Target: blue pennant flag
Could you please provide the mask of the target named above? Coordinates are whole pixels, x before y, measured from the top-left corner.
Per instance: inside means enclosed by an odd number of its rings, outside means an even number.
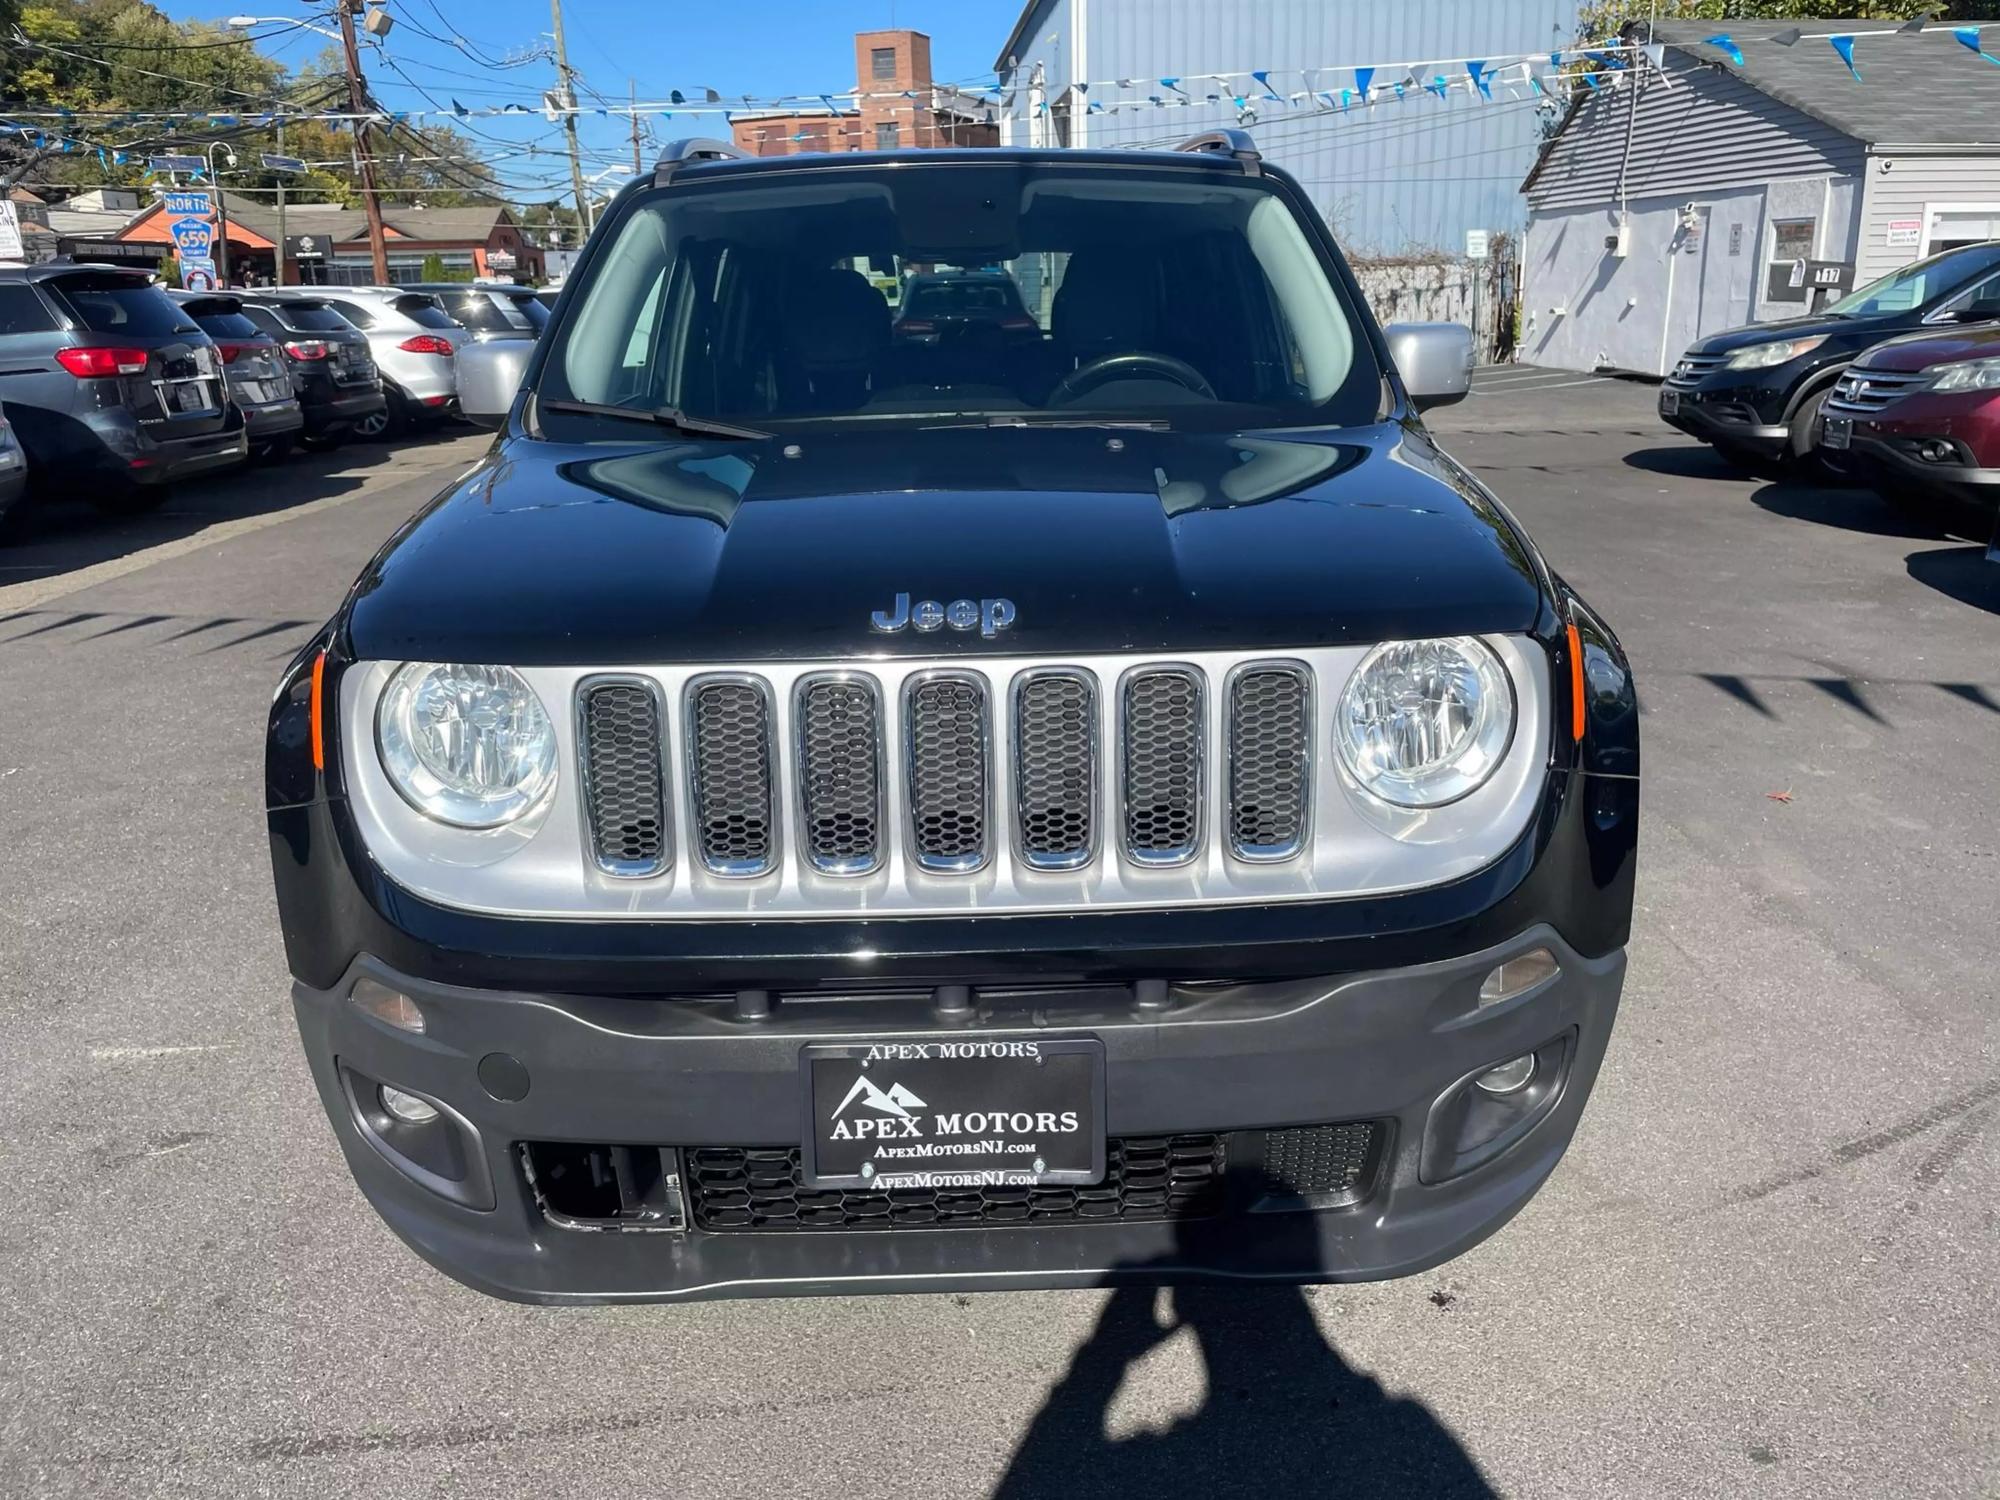
[[[1743,55],[1740,47],[1728,33],[1715,35],[1705,39],[1704,44],[1714,46],[1723,51],[1734,65],[1740,68],[1743,64]]]
[[[1241,95],[1232,96],[1232,104],[1239,113],[1245,110],[1247,106],[1245,97]]]
[[[1587,86],[1593,91],[1600,89],[1601,84],[1597,74],[1592,72],[1587,72],[1580,75]]]
[[[1981,28],[1972,26],[1954,28],[1953,35],[1960,43],[1988,61],[2000,66],[2000,59],[1984,52],[1981,36]]]
[[[1163,77],[1158,80],[1163,88],[1179,93],[1185,93],[1179,86],[1181,80],[1177,77]]]
[[[1549,54],[1549,58],[1551,67],[1559,72],[1562,67],[1562,54],[1558,51],[1553,51]]]
[[[1546,92],[1542,83],[1529,69],[1527,73],[1527,81],[1531,89],[1531,93],[1536,96],[1541,96]]]
[[[96,149],[96,155],[100,168],[107,166],[107,154],[104,148],[100,147]]]
[[[1399,81],[1394,84],[1394,90],[1397,97],[1400,100],[1406,97],[1406,93],[1407,81]]]
[[[469,114],[468,109],[454,97],[451,101],[451,111],[457,118],[466,118]]]
[[[1253,70],[1251,76],[1263,89],[1266,95],[1271,98],[1283,102],[1282,98],[1272,89],[1269,79],[1269,70]]]
[[[1340,92],[1340,106],[1343,112],[1347,112],[1350,107],[1351,91],[1343,86]],[[1331,103],[1331,96],[1322,96],[1328,98],[1329,106]]]
[[[1426,91],[1433,92],[1441,101],[1446,98],[1448,85],[1444,76],[1440,74],[1435,76],[1430,84],[1425,85]]]
[[[1484,97],[1490,100],[1492,96],[1490,80],[1487,73],[1487,63],[1483,60],[1469,60],[1466,64],[1466,69],[1475,86]]]
[[[681,105],[685,104],[686,100],[682,91],[675,89],[670,92],[670,102],[675,105]]]
[[[1831,46],[1838,53],[1850,72],[1858,82],[1862,79],[1854,63],[1854,52],[1855,38],[1851,35],[1833,35],[1828,38]]]
[[[406,122],[409,116],[407,111],[391,112],[390,119],[393,124],[401,124]]]
[[[122,166],[127,164],[129,159],[126,153],[113,151],[113,164],[117,166]]]
[[[1369,90],[1375,71],[1374,67],[1357,67],[1354,73],[1354,91],[1366,102]]]
[[[1102,103],[1095,101],[1089,103],[1086,113],[1100,113],[1105,111],[1105,107]]]

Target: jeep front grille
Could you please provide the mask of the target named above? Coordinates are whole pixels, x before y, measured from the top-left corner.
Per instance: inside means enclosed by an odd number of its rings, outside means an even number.
[[[1360,643],[1290,649],[1001,656],[955,642],[957,654],[706,664],[530,666],[518,670],[552,714],[562,791],[505,840],[409,818],[375,754],[347,755],[362,837],[386,872],[423,898],[457,909],[503,915],[621,921],[831,920],[858,924],[842,938],[866,965],[867,921],[907,916],[1048,914],[1321,901],[1422,888],[1464,878],[1498,859],[1528,827],[1545,783],[1553,734],[1547,655],[1527,637],[1487,636],[1512,681],[1520,717],[1500,770],[1472,796],[1416,821],[1369,803],[1342,780],[1330,725],[1331,708],[1369,647]],[[343,744],[368,749],[389,668],[372,664],[346,679]]]
[[[699,679],[691,686],[689,710],[691,797],[697,850],[705,867],[717,875],[752,876],[767,873],[776,863],[775,794],[771,748],[772,731],[769,690],[760,680],[732,677]]]

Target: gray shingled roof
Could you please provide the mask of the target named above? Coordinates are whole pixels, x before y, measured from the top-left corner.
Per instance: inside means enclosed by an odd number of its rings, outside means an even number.
[[[417,208],[386,204],[383,211],[385,224],[408,239],[427,242],[452,241],[482,243],[489,239],[496,223],[508,211],[501,206]],[[286,230],[290,235],[320,234],[342,243],[367,238],[366,214],[360,207],[331,209],[318,205],[294,205],[287,216]],[[278,217],[272,203],[232,197],[227,204],[231,220],[265,237],[275,238]]]
[[[1790,47],[1774,45],[1768,39],[1792,29],[1789,23],[1741,20],[1660,23],[1654,39],[1699,60],[1724,66],[1760,91],[1871,146],[1956,145],[2000,148],[2000,69],[1955,40],[1950,24],[1935,23],[1918,35],[1859,36],[1853,57],[1862,79],[1857,82],[1822,33],[1879,31],[1896,24],[1879,20],[1818,20],[1798,23],[1808,35]],[[1706,37],[1726,33],[1743,49],[1743,66],[1735,68],[1721,48],[1704,45]],[[2000,24],[1987,27],[1987,51],[2000,57]]]

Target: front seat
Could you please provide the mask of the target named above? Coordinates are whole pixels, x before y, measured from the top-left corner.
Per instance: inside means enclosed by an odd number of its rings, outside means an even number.
[[[1159,308],[1145,269],[1126,261],[1079,256],[1072,257],[1051,306],[1051,330],[1070,370],[1108,354],[1160,349]]]
[[[877,372],[890,344],[890,314],[884,297],[861,273],[841,267],[812,271],[795,286],[792,299],[792,345],[804,380],[806,404],[821,411],[857,408],[868,399]]]

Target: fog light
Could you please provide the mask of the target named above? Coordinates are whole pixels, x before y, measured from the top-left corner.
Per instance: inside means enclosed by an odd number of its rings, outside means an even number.
[[[1495,1004],[1523,993],[1559,973],[1559,963],[1547,948],[1540,948],[1506,961],[1492,969],[1482,983],[1478,997],[1480,1006]]]
[[[1474,1081],[1480,1090],[1493,1095],[1507,1095],[1516,1093],[1528,1085],[1534,1076],[1536,1065],[1535,1055],[1526,1054],[1499,1065],[1479,1075]],[[385,1100],[389,1091],[385,1089]]]
[[[1956,457],[1956,451],[1949,443],[1934,439],[1925,441],[1920,448],[1920,456],[1928,462],[1937,463],[1952,462]]]
[[[412,1033],[423,1034],[426,1028],[423,1014],[409,997],[370,978],[357,979],[350,993],[350,1000],[361,1009],[390,1025]]]
[[[379,1090],[382,1107],[389,1115],[405,1123],[416,1125],[426,1124],[438,1118],[438,1110],[425,1100],[415,1095],[384,1084]]]

